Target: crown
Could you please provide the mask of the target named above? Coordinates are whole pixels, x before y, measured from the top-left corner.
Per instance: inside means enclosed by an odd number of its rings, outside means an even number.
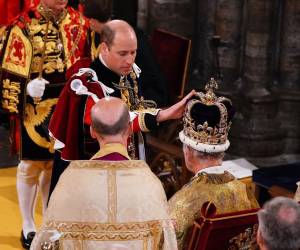
[[[201,92],[197,92],[195,96],[187,103],[183,119],[184,128],[179,134],[180,140],[184,143],[199,151],[211,153],[214,152],[224,152],[229,147],[228,134],[231,124],[231,120],[234,113],[231,100],[225,97],[217,97],[213,90],[218,89],[218,84],[212,77],[205,87],[206,93]]]

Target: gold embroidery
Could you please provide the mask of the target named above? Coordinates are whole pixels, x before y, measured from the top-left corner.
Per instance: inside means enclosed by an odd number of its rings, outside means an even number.
[[[72,222],[62,222],[54,221],[48,222],[43,226],[42,230],[56,230],[62,233],[60,240],[70,239],[83,240],[93,240],[97,241],[112,240],[143,240],[149,238],[153,238],[153,242],[157,245],[152,249],[156,249],[162,233],[162,227],[160,221],[154,220],[152,221],[140,222],[118,223],[106,223]]]
[[[229,240],[229,246],[228,250],[234,250],[238,249],[249,250],[253,250],[258,249],[256,243],[256,237],[258,226],[258,224],[254,224],[253,227],[248,228],[243,232]]]
[[[22,31],[18,26],[14,26],[11,30],[9,38],[8,37],[7,47],[5,51],[3,60],[2,64],[2,68],[21,76],[27,78],[29,74],[31,61],[32,50],[32,46],[28,38],[24,35]]]
[[[50,151],[48,152],[54,153],[54,149],[53,147],[54,143],[53,141],[49,141],[45,138],[40,136],[40,134],[35,130],[35,126],[38,126],[42,124],[51,113],[51,111],[54,105],[56,105],[58,98],[54,98],[52,99],[48,99],[39,103],[34,108],[33,105],[27,103],[25,107],[25,111],[24,124],[26,130],[29,136],[35,143],[41,147],[46,148]]]
[[[97,48],[95,42],[95,31],[92,31],[91,34],[91,57],[93,62],[96,58],[98,58],[100,51],[100,44]]]
[[[54,242],[50,240],[51,241],[46,241],[41,243],[41,250],[63,250],[61,247],[60,249],[59,242],[58,240],[54,241]]]
[[[145,123],[145,113],[139,113],[138,120],[139,126],[142,132],[148,132],[150,131],[147,127]]]
[[[114,169],[110,169],[108,172],[108,191],[109,189],[108,198],[108,220],[110,223],[114,223],[116,222],[117,208],[117,191],[116,174],[116,170]]]
[[[112,169],[119,169],[117,170],[124,169],[143,168],[149,168],[147,164],[144,161],[140,160],[120,161],[102,161],[84,160],[77,160],[71,162],[70,167],[76,169],[76,168],[99,169],[107,170]]]
[[[196,177],[191,180],[195,181],[194,180],[198,182],[204,181],[205,183],[210,184],[224,184],[234,180],[235,178],[232,174],[226,171],[225,170],[223,174],[214,174],[212,173],[208,174],[204,172],[201,173]]]
[[[2,107],[5,109],[9,110],[9,112],[14,113],[18,113],[17,104],[18,106],[19,101],[18,94],[21,92],[20,87],[20,83],[18,82],[12,82],[8,79],[4,79],[6,80],[3,80],[3,84],[2,97],[3,97],[2,102]]]
[[[70,14],[68,13],[62,23],[60,27],[60,30],[62,34],[62,41],[65,52],[66,57],[64,61],[67,66],[67,68],[71,67],[73,63],[74,63],[80,58],[76,58],[75,51],[78,50],[78,45],[82,36],[83,30],[84,19],[81,15],[79,16],[80,22],[79,24],[71,25],[71,21]],[[76,37],[69,38],[69,42],[67,39],[68,35],[65,29],[67,26],[69,30],[68,29],[69,34],[73,34],[73,29],[78,29]],[[70,41],[71,43],[72,45],[70,46]]]
[[[195,178],[187,184],[180,190],[169,200],[170,214],[172,218],[176,219],[177,226],[176,231],[178,243],[181,246],[186,236],[187,230],[192,224],[195,218],[199,217],[199,212],[203,204],[208,201],[214,203],[217,209],[218,214],[245,210],[258,207],[258,203],[249,198],[247,190],[244,184],[237,180],[230,180],[232,175],[226,171],[224,174],[208,174],[204,173]],[[199,190],[205,190],[205,192],[199,192]]]
[[[32,61],[31,72],[35,73],[39,73],[44,72],[47,74],[55,72],[56,70],[59,72],[64,72],[64,65],[62,60],[63,54],[63,48],[61,42],[60,43],[59,31],[53,24],[53,23],[43,18],[38,20],[33,18],[31,22],[28,26],[28,30],[30,31],[30,36],[32,44],[34,49]]]

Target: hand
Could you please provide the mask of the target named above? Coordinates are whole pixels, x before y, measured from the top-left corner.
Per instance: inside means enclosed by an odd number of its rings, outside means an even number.
[[[192,96],[196,94],[196,92],[197,91],[193,90],[188,94],[180,101],[168,108],[164,110],[159,111],[159,112],[156,118],[157,122],[162,122],[168,120],[174,119],[178,119],[182,118],[185,108],[187,102]]]
[[[42,78],[36,78],[32,80],[27,84],[26,91],[27,89],[27,94],[33,98],[41,98],[43,96],[45,88],[45,85],[50,83],[48,81]]]

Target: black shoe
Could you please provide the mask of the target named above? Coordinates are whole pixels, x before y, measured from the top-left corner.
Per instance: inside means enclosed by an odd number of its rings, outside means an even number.
[[[23,229],[21,232],[21,236],[20,240],[23,247],[23,248],[27,250],[30,249],[31,243],[36,233],[34,232],[30,232],[27,234],[27,238],[26,239],[23,233]]]

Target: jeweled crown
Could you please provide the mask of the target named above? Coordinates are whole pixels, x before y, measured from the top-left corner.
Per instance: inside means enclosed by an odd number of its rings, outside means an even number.
[[[182,142],[187,144],[197,150],[207,152],[220,152],[224,151],[229,147],[228,134],[231,124],[231,120],[234,113],[231,100],[225,97],[217,97],[214,91],[218,88],[218,84],[212,77],[205,87],[206,93],[198,92],[186,105],[183,121],[184,126],[183,130],[179,135]]]

